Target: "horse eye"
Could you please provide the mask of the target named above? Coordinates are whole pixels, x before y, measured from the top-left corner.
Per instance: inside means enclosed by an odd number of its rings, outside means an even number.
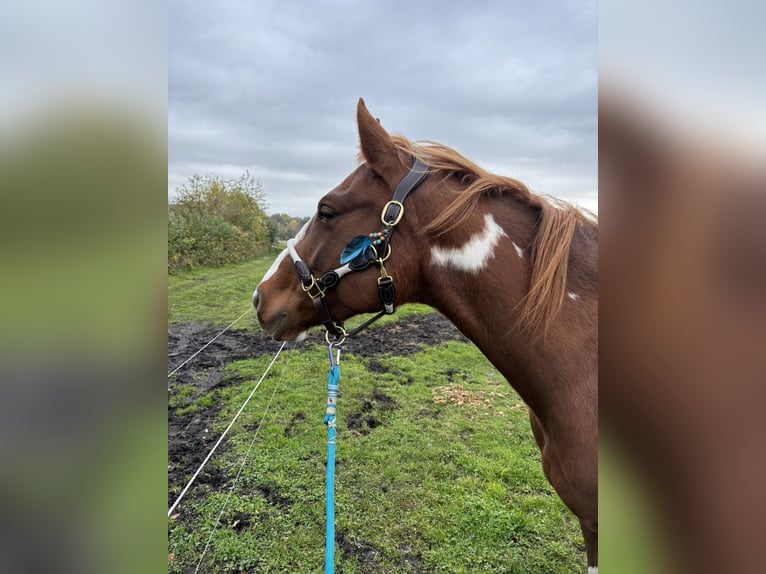
[[[318,216],[320,220],[324,222],[328,222],[338,216],[338,213],[337,213],[329,207],[325,205],[320,205],[318,212]]]

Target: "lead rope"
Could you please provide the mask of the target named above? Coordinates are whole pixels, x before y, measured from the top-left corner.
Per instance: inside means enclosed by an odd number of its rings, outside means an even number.
[[[335,527],[334,518],[334,482],[335,460],[336,430],[336,407],[339,385],[341,343],[328,342],[328,350],[330,366],[328,375],[326,413],[323,421],[328,430],[328,450],[326,480],[326,538],[325,561],[325,574],[334,574]],[[333,347],[338,352],[333,357]]]

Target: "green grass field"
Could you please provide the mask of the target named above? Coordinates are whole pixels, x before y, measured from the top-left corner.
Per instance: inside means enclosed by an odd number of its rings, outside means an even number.
[[[585,571],[585,555],[578,524],[545,480],[523,402],[474,345],[451,340],[407,356],[397,356],[392,346],[391,353],[369,360],[344,352],[341,363],[336,480],[336,563],[338,572],[437,572],[568,573]],[[324,498],[326,429],[322,423],[326,393],[327,355],[325,347],[309,343],[293,349],[289,344],[211,462],[219,484],[196,484],[185,498],[178,516],[168,521],[168,571],[174,573],[193,572],[210,537],[211,542],[200,567],[200,572],[323,572],[324,548]],[[224,326],[247,309],[254,286],[273,258],[274,254],[246,263],[169,277],[168,309],[170,326],[196,320]],[[218,437],[245,399],[271,359],[271,355],[228,363],[223,372],[231,382],[201,394],[194,385],[173,384],[168,417],[215,413],[209,433]],[[425,307],[412,305],[389,321],[429,311]],[[249,314],[238,328],[257,329],[254,314]],[[223,506],[241,467],[241,473],[222,513]]]

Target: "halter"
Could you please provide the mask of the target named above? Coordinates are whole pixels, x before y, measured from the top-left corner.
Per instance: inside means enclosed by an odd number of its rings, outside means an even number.
[[[341,266],[325,273],[319,279],[315,278],[307,264],[302,260],[295,247],[294,238],[288,241],[287,247],[303,289],[312,301],[313,305],[319,316],[321,324],[325,327],[327,342],[331,335],[338,345],[347,337],[353,336],[384,315],[394,313],[395,289],[393,279],[385,270],[384,263],[391,255],[390,239],[395,228],[402,219],[404,212],[404,199],[424,181],[428,174],[428,166],[414,157],[412,167],[397,185],[392,198],[383,208],[381,215],[382,228],[377,232],[356,236],[341,252],[340,260]],[[342,277],[351,272],[364,270],[373,264],[379,266],[378,293],[383,309],[370,319],[350,332],[345,331],[341,323],[336,323],[331,316],[325,300],[326,291],[336,286]]]

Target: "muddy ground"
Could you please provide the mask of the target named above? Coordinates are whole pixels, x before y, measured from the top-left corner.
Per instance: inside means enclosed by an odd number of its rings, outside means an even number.
[[[224,379],[221,374],[222,367],[233,361],[273,354],[279,346],[260,330],[238,330],[226,332],[174,375],[169,381],[169,398],[179,384],[192,384],[200,395],[214,388],[235,383],[237,378]],[[365,332],[344,343],[344,356],[353,355],[370,358],[386,354],[411,355],[425,346],[435,345],[448,340],[468,341],[446,318],[437,313],[402,319],[389,325]],[[179,417],[175,415],[175,408],[168,408],[168,505],[172,504],[175,494],[200,464],[219,437],[206,430],[212,428],[219,408],[214,405],[206,410],[192,412]],[[168,372],[192,355],[215,336],[222,328],[196,324],[182,324],[170,327],[168,331]],[[196,481],[218,487],[227,479],[208,464]],[[316,328],[303,345],[324,344],[324,335]],[[373,360],[369,366],[374,370],[376,364]],[[223,442],[219,449],[226,448]]]

